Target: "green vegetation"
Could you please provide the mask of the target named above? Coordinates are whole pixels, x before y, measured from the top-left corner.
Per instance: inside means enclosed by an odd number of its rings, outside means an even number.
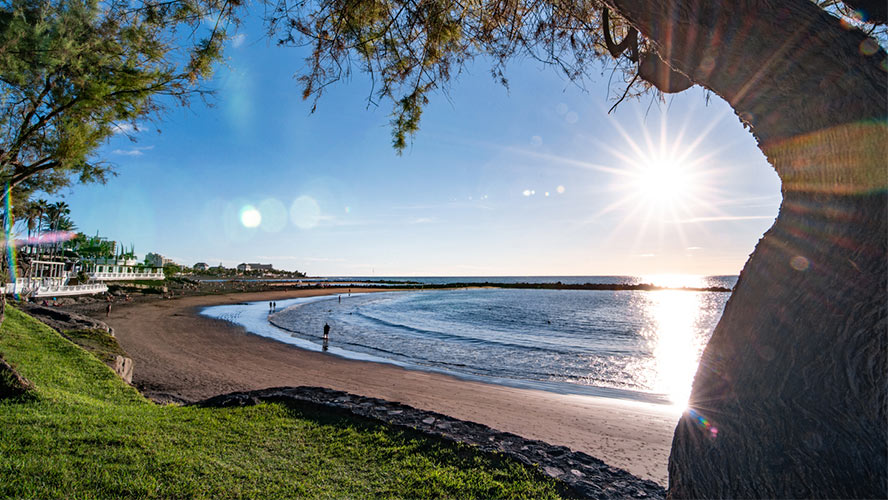
[[[68,330],[64,331],[63,336],[99,359],[106,363],[113,361],[117,355],[128,356],[114,337],[106,331],[99,329],[84,329],[82,330]]]
[[[114,134],[135,132],[142,121],[152,119],[163,106],[172,102],[186,104],[192,95],[205,93],[198,84],[211,74],[212,63],[220,58],[227,22],[235,3],[168,2],[158,5],[153,2],[126,2],[14,0],[0,6],[0,109],[0,181],[15,187],[16,201],[24,201],[34,192],[53,193],[73,182],[103,182],[112,171],[110,165],[95,158],[97,149]],[[206,27],[207,18],[216,21],[211,29]]]
[[[165,277],[171,277],[181,272],[182,271],[182,267],[174,263],[170,263],[163,266],[163,272]]]
[[[94,498],[147,497],[244,497],[267,498],[292,497],[403,497],[422,498],[522,497],[549,498],[559,496],[558,485],[537,472],[505,458],[480,453],[470,447],[448,443],[367,420],[266,404],[245,408],[219,409],[154,405],[117,378],[106,366],[61,336],[21,312],[10,308],[0,331],[0,352],[16,369],[36,386],[29,398],[0,400],[0,497],[85,497]]]

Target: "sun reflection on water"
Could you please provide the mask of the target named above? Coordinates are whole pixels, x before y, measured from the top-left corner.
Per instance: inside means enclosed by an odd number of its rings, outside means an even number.
[[[640,278],[640,283],[649,284],[661,287],[672,288],[702,288],[707,286],[705,277],[697,275],[683,274],[658,274],[654,275],[645,275]]]
[[[647,381],[653,391],[667,395],[677,409],[685,409],[690,394],[691,386],[707,337],[698,324],[698,319],[708,305],[704,301],[705,292],[692,292],[676,290],[666,290],[646,293],[642,296],[645,303],[643,309],[648,317],[642,336],[647,341],[651,356],[639,369],[645,372],[638,377]],[[671,284],[662,286],[701,286],[697,284],[686,282],[678,285]]]

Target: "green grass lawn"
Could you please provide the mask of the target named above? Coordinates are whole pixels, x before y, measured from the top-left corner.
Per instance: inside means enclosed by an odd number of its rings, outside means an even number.
[[[0,354],[37,387],[30,398],[0,400],[0,497],[85,498],[155,497],[166,498],[395,497],[418,498],[467,498],[518,497],[553,498],[565,493],[557,483],[515,461],[371,421],[314,411],[303,411],[272,404],[230,409],[160,406],[148,402],[96,358],[37,321],[10,307],[0,333]]]

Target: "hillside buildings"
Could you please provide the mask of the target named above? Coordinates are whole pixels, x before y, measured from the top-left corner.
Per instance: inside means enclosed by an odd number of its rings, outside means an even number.
[[[272,264],[248,263],[242,263],[237,266],[238,272],[263,271],[271,272],[274,270]]]

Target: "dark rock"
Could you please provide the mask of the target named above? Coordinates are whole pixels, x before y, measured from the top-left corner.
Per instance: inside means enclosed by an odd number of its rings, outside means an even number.
[[[28,396],[35,388],[33,383],[18,373],[13,366],[6,362],[0,354],[0,400],[8,398],[14,398]]]
[[[33,304],[22,304],[22,310],[28,314],[60,332],[68,330],[89,330],[94,329],[106,331],[113,336],[113,329],[101,321],[85,316],[65,310],[52,307],[46,307]]]
[[[185,405],[191,402],[174,395],[162,392],[140,390],[143,396],[158,404],[165,405]]]

